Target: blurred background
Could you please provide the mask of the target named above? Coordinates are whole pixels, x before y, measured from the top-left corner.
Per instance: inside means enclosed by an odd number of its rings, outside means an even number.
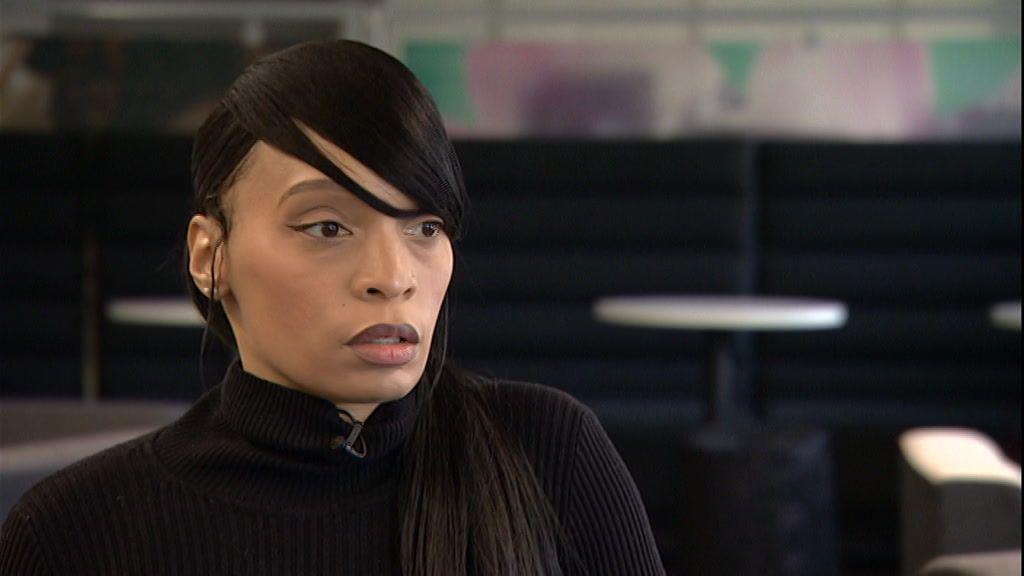
[[[0,515],[41,475],[117,440],[171,420],[221,376],[231,357],[215,341],[200,367],[201,325],[187,302],[179,268],[191,198],[189,163],[192,134],[243,67],[262,55],[310,38],[352,38],[383,48],[407,64],[434,95],[460,157],[474,211],[454,282],[451,354],[468,367],[504,378],[535,381],[566,390],[595,409],[637,481],[669,574],[910,574],[934,557],[1009,550],[1020,567],[1021,2],[1005,0],[453,0],[244,2],[56,1],[0,1],[0,181],[6,209],[0,237],[3,294],[0,345]],[[1004,473],[994,487],[974,473],[946,476],[914,455],[908,432],[977,432],[979,449]],[[621,295],[656,308],[647,321],[599,313],[601,300]],[[948,504],[953,485],[969,492],[974,516],[965,519]],[[831,318],[820,322],[802,304],[823,306]],[[758,313],[778,313],[773,325],[758,324]]]

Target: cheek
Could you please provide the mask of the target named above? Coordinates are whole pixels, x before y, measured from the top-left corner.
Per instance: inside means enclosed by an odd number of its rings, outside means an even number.
[[[313,329],[317,318],[323,316],[319,290],[323,290],[325,281],[322,274],[313,274],[301,259],[271,241],[265,239],[250,244],[242,274],[239,299],[243,314],[253,317],[248,323],[252,329],[273,326],[280,336],[291,336]]]
[[[441,258],[430,266],[421,271],[420,287],[423,293],[425,307],[429,302],[429,312],[431,321],[436,324],[444,298],[448,290],[452,274],[452,257],[450,253],[445,258]]]
[[[431,302],[439,305],[447,290],[448,286],[448,277],[440,275],[433,271],[431,271],[428,276],[421,283],[421,287]]]
[[[444,296],[448,289],[453,270],[453,255],[450,246],[448,250],[437,258],[425,269],[421,271],[422,284],[425,290],[429,295],[431,300],[435,305],[435,309],[439,309]]]

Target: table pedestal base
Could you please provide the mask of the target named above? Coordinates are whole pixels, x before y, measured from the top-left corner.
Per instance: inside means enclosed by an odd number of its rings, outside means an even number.
[[[781,429],[763,425],[752,424],[740,427],[707,426],[686,436],[682,451],[682,475],[679,483],[680,501],[681,556],[689,573],[707,575],[726,575],[833,576],[838,574],[838,562],[830,442],[826,431]]]
[[[707,420],[709,424],[722,424],[740,421],[751,421],[754,417],[752,384],[749,380],[749,358],[752,334],[746,333],[720,332],[710,332],[708,336],[711,344],[711,352],[708,368],[708,411]]]

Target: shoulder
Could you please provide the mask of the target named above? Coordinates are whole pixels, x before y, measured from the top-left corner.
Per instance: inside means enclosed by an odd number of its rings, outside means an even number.
[[[599,574],[665,575],[641,496],[627,467],[594,411],[587,405],[564,391],[538,383],[510,380],[493,380],[489,385],[490,395],[500,416],[518,438],[559,518],[573,538],[578,552],[587,567],[585,572]]]
[[[489,379],[483,387],[492,412],[512,437],[518,441],[543,482],[548,483],[553,490],[560,491],[574,474],[579,463],[592,456],[595,451],[607,453],[610,458],[618,459],[618,455],[594,411],[582,401],[560,389],[539,383],[506,379]]]
[[[488,383],[489,390],[496,400],[520,407],[532,406],[558,409],[577,414],[581,414],[590,410],[585,404],[564,390],[540,383],[519,380],[505,379],[490,379]]]
[[[153,431],[131,437],[117,436],[84,438],[79,442],[65,442],[48,452],[17,454],[8,454],[5,458],[5,477],[18,478],[29,485],[11,509],[10,514],[19,513],[32,516],[35,523],[74,518],[75,512],[87,508],[112,494],[120,493],[122,485],[147,474],[144,469],[149,465],[144,455],[146,441],[157,432]],[[75,450],[87,454],[105,439],[106,447],[74,461]],[[62,460],[70,463],[59,467],[54,463]],[[55,470],[47,473],[47,469]]]
[[[132,501],[132,485],[145,484],[145,478],[149,477],[147,460],[142,455],[145,442],[154,432],[133,431],[116,434],[103,434],[47,444],[4,449],[4,490],[16,494],[28,485],[6,513],[0,531],[0,573],[47,574],[67,573],[66,569],[54,569],[50,565],[62,551],[79,549],[83,541],[98,533],[107,533],[115,526],[123,525]],[[93,573],[86,568],[94,556],[76,559],[83,572]],[[90,454],[74,461],[75,454]],[[143,492],[141,500],[150,501]]]
[[[493,411],[513,432],[520,436],[540,435],[549,442],[574,442],[581,427],[596,421],[596,417],[591,409],[581,401],[563,390],[539,383],[519,380],[501,379],[491,379],[483,387]]]

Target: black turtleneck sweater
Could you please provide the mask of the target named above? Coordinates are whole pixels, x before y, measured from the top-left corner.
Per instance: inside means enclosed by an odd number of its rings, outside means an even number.
[[[397,483],[400,448],[410,433],[415,417],[415,390],[401,400],[381,404],[367,419],[360,434],[366,443],[366,457],[359,460],[338,445],[353,430],[330,401],[259,378],[245,371],[236,358],[221,381],[174,423],[86,458],[46,478],[23,495],[0,530],[0,576],[61,575],[398,575]],[[564,392],[533,383],[506,381],[488,389],[488,395],[513,436],[517,437],[586,567],[587,575],[644,575],[664,573],[640,496],[627,470],[592,411]],[[567,564],[567,574],[579,574]]]

